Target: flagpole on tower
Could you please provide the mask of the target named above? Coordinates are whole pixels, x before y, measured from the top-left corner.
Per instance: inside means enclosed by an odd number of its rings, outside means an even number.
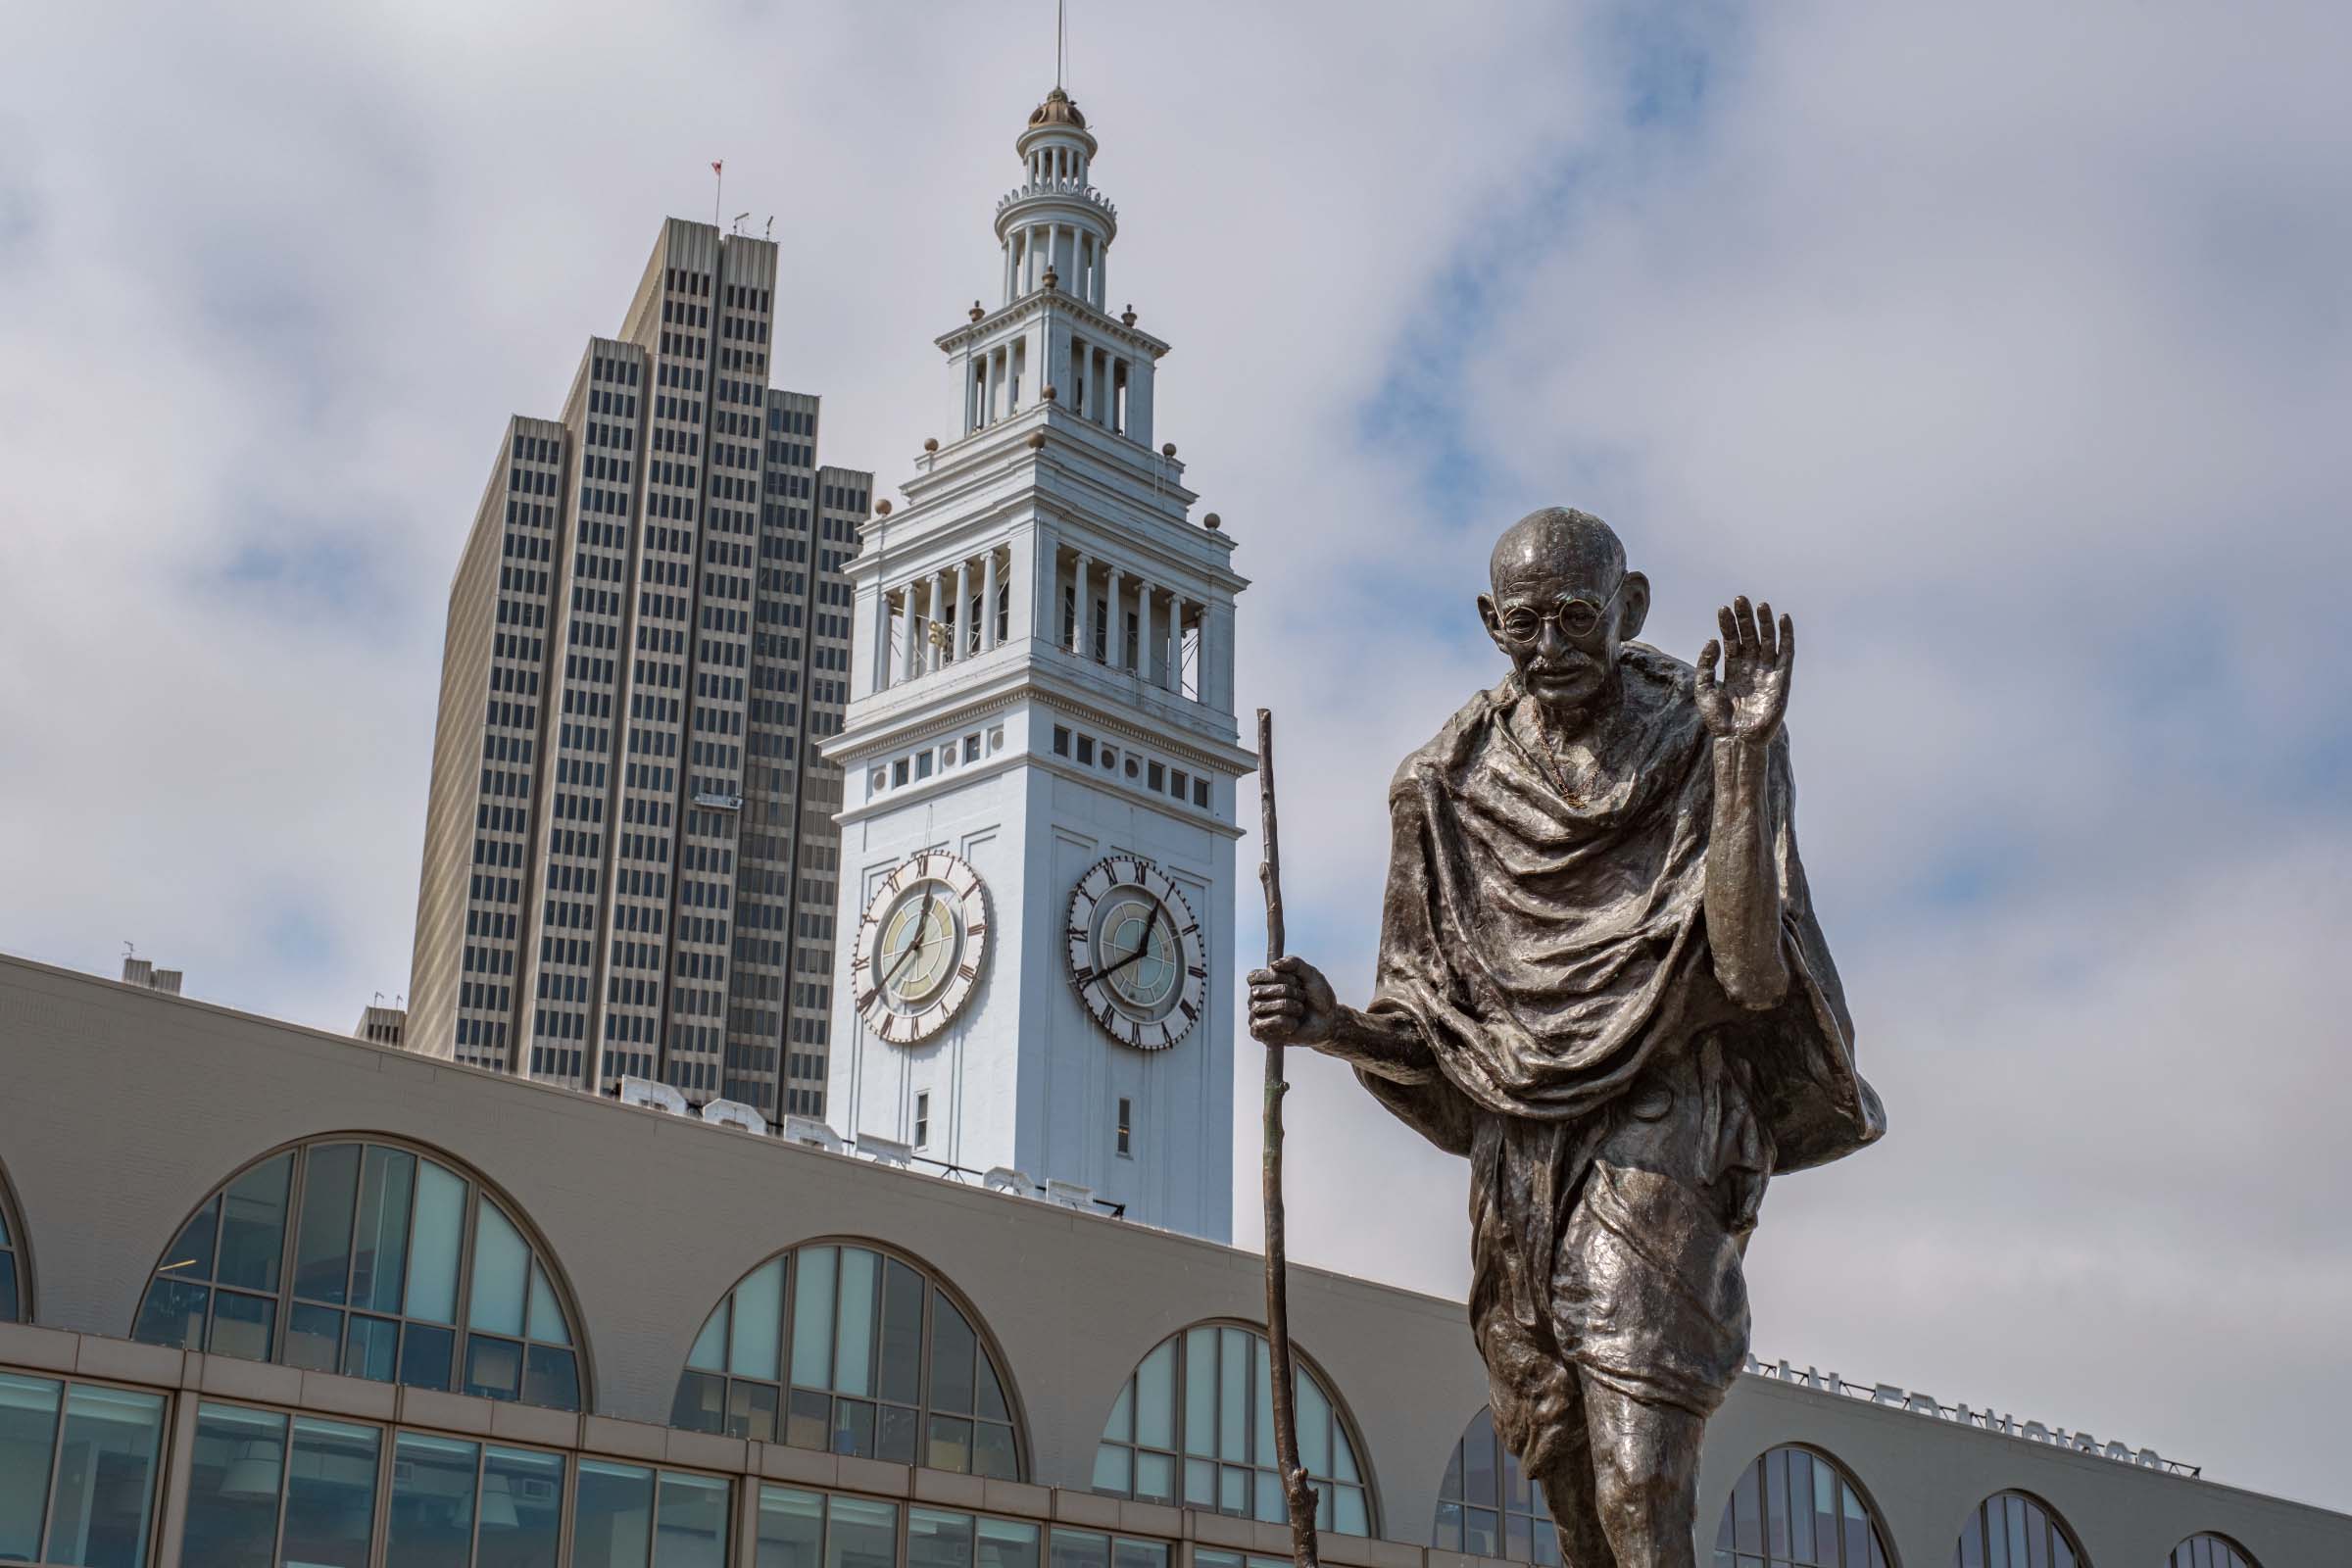
[[[714,178],[713,223],[714,228],[719,227],[723,193],[723,160],[711,162]]]
[[[1063,87],[1066,69],[1066,0],[1057,0],[1055,87]]]

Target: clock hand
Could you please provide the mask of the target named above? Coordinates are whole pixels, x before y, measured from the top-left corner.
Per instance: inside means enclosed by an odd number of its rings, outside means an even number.
[[[1146,931],[1136,950],[1128,956],[1102,972],[1102,978],[1106,978],[1145,956],[1151,950],[1151,940],[1163,911],[1157,902],[1153,899],[1152,912],[1148,919]]]
[[[918,950],[927,944],[919,937],[910,943],[883,979],[883,984],[886,988],[894,981]],[[923,903],[926,916],[931,901],[927,894]],[[920,930],[925,922],[923,918],[918,917],[917,929]]]

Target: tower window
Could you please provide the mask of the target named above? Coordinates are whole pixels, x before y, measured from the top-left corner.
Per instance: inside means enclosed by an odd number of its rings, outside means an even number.
[[[1130,1099],[1123,1097],[1118,1100],[1116,1130],[1116,1152],[1122,1157],[1132,1157],[1132,1102]]]
[[[915,1097],[912,1144],[915,1148],[922,1149],[928,1146],[930,1118],[930,1092],[918,1091]]]
[[[1094,760],[1094,742],[1091,737],[1079,735],[1076,742],[1077,747],[1076,760],[1083,764],[1091,764]]]
[[[1071,733],[1065,726],[1054,726],[1053,731],[1052,748],[1054,754],[1059,756],[1069,756],[1071,748]]]

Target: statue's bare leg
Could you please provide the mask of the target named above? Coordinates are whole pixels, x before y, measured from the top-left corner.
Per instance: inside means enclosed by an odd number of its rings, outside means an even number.
[[[1530,1470],[1530,1477],[1540,1488],[1558,1534],[1562,1560],[1567,1568],[1618,1568],[1618,1562],[1603,1527],[1597,1505],[1595,1464],[1584,1411],[1572,1410],[1572,1420],[1563,1422],[1541,1469]]]
[[[1646,1404],[1587,1377],[1584,1402],[1595,1480],[1594,1494],[1599,1524],[1614,1553],[1615,1568],[1696,1568],[1695,1514],[1699,1458],[1704,1420],[1673,1406]]]

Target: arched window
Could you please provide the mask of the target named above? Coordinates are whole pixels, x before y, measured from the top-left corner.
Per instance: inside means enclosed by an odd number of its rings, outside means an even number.
[[[707,1319],[694,1344],[673,1403],[672,1426],[983,1476],[1021,1480],[1026,1472],[1012,1403],[994,1349],[971,1314],[935,1277],[909,1259],[870,1245],[808,1245],[769,1259],[739,1281]]]
[[[167,1250],[143,1298],[132,1337],[150,1343],[569,1410],[584,1404],[576,1337],[547,1253],[482,1183],[415,1149],[377,1140],[327,1139],[286,1149],[248,1166],[206,1200]]]
[[[1986,1498],[1970,1516],[1959,1537],[1955,1558],[1956,1568],[2078,1568],[2086,1560],[2069,1529],[2055,1513],[2036,1498],[2017,1492],[2003,1492]]]
[[[1770,1449],[1742,1472],[1721,1518],[1714,1560],[1715,1568],[1886,1568],[1890,1559],[1877,1516],[1845,1471],[1826,1454],[1793,1446]]]
[[[1257,1330],[1233,1325],[1197,1325],[1164,1341],[1147,1355],[1121,1389],[1106,1424],[1094,1470],[1094,1490],[1104,1494],[1213,1509],[1221,1513],[1278,1523],[1288,1519],[1276,1465],[1268,1343]],[[1301,1357],[1295,1368],[1295,1406],[1300,1461],[1319,1490],[1318,1524],[1339,1534],[1373,1535],[1372,1508],[1349,1424],[1336,1397]]]
[[[1561,1556],[1556,1533],[1541,1491],[1522,1474],[1517,1460],[1500,1442],[1489,1407],[1481,1406],[1455,1446],[1443,1479],[1432,1537],[1434,1548],[1560,1568]]]
[[[2255,1561],[2238,1544],[2217,1534],[2201,1533],[2185,1539],[2174,1548],[2169,1560],[2169,1568],[2257,1568]]]
[[[31,1296],[29,1270],[24,1261],[23,1228],[14,1205],[14,1198],[4,1168],[0,1168],[0,1322],[29,1321],[31,1317]]]

